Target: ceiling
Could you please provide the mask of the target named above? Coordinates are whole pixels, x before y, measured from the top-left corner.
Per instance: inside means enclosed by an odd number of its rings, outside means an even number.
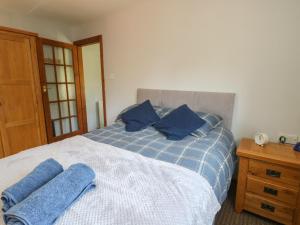
[[[123,7],[130,3],[136,0],[0,0],[0,9],[9,12],[48,18],[71,24],[84,23],[95,19],[99,17],[104,14],[114,10],[118,8]]]

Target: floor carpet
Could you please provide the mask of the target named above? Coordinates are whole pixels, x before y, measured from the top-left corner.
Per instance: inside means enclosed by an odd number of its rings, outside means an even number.
[[[224,203],[223,203],[222,207],[217,216],[215,225],[280,225],[277,223],[269,220],[245,211],[239,214],[234,211],[235,190],[236,184],[237,183],[233,183],[229,191],[228,196]]]

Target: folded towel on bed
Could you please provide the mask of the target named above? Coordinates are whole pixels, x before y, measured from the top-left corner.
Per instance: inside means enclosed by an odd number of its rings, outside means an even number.
[[[93,181],[95,177],[94,171],[86,165],[79,163],[71,166],[66,170],[57,176],[45,185],[30,195],[24,200],[7,211],[4,215],[4,220],[7,225],[48,225],[53,224],[58,217],[73,203],[89,190],[95,187]]]
[[[23,200],[33,192],[51,180],[63,171],[63,167],[59,163],[53,159],[49,159],[39,164],[31,173],[30,173],[18,182],[10,187],[3,191],[1,198],[3,205],[2,211],[5,212],[10,208]]]

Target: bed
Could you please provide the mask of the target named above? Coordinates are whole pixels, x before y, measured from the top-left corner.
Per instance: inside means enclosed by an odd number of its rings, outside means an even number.
[[[200,138],[189,136],[180,141],[169,141],[161,134],[151,127],[138,132],[130,133],[125,131],[123,123],[119,121],[106,128],[93,131],[82,136],[73,137],[60,142],[28,150],[13,156],[0,160],[0,189],[2,190],[25,175],[36,165],[41,161],[50,157],[54,158],[67,167],[73,163],[83,162],[91,166],[96,171],[96,190],[86,194],[80,201],[72,206],[56,223],[61,225],[68,224],[108,224],[115,225],[122,224],[173,225],[177,224],[184,225],[212,224],[215,215],[226,197],[235,166],[235,145],[233,136],[230,130],[232,121],[235,95],[230,93],[215,93],[138,89],[137,96],[137,104],[149,98],[154,106],[174,108],[186,102],[192,110],[213,113],[219,115],[223,118],[223,125],[216,127],[206,137]],[[11,176],[6,176],[8,170]]]

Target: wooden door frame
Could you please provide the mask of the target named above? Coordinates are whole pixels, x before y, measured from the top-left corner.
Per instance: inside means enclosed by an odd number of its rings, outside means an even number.
[[[84,133],[84,122],[85,124],[82,108],[82,101],[80,100],[81,96],[81,87],[79,74],[78,69],[78,64],[77,57],[78,59],[77,47],[71,44],[58,41],[40,37],[38,40],[38,46],[37,50],[38,54],[38,60],[40,71],[40,80],[41,84],[43,101],[44,105],[45,120],[47,132],[48,144],[53,142],[62,140],[66,138],[70,137]],[[50,117],[50,107],[49,103],[48,96],[43,90],[46,84],[46,77],[44,65],[43,45],[47,44],[53,46],[53,45],[64,48],[71,48],[73,53],[73,65],[75,83],[76,82],[80,83],[78,88],[75,84],[76,95],[77,115],[79,130],[67,134],[63,134],[57,137],[52,137],[53,130],[51,122],[49,119]]]
[[[84,128],[84,132],[87,132],[88,128],[87,127],[87,121],[86,100],[85,95],[84,76],[83,64],[82,51],[82,47],[85,46],[93,44],[99,43],[100,47],[100,63],[101,67],[100,76],[102,84],[102,96],[104,120],[104,126],[107,126],[106,104],[105,80],[104,71],[104,63],[103,44],[103,40],[102,35],[98,35],[92,37],[83,39],[76,41],[73,42],[74,45],[77,46],[78,58],[79,74],[81,86],[81,98],[82,104],[83,110],[82,108],[83,114]]]

